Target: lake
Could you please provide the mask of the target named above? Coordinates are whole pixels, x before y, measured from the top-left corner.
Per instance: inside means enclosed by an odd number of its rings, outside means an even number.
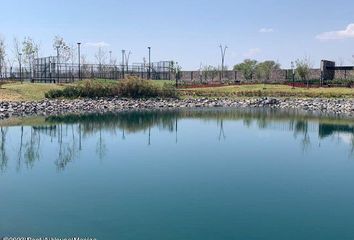
[[[110,114],[72,115],[49,117],[36,117],[3,121],[0,130],[0,236],[62,237],[90,237],[100,239],[154,239],[204,239],[243,239],[322,239],[354,239],[354,121],[350,119],[283,111],[248,109],[240,110],[224,109],[210,110],[130,112]]]

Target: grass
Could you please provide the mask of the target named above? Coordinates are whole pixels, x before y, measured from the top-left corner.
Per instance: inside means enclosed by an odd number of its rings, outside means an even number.
[[[55,89],[60,89],[64,88],[64,86],[55,84],[26,83],[20,84],[22,83],[7,83],[9,84],[4,84],[0,90],[0,100],[3,101],[32,101],[45,99],[44,94],[50,90]]]
[[[354,98],[354,89],[348,88],[309,88],[311,89],[303,88],[297,88],[293,89],[291,86],[270,84],[269,85],[259,84],[252,85],[243,85],[231,86],[203,88],[192,89],[190,88],[181,89],[183,97],[227,97],[231,98],[236,97],[292,97],[315,98]]]
[[[195,88],[180,88],[181,95],[185,98],[208,97],[212,98],[219,97],[231,98],[242,97],[300,97],[309,98],[313,97],[320,98],[354,98],[354,89],[348,88],[312,88],[308,89],[304,88],[298,88],[292,89],[292,86],[282,85],[270,85],[256,84],[254,85],[242,85],[217,87]],[[57,85],[59,84],[23,83],[9,83],[3,85],[0,89],[0,101],[26,101],[41,100],[45,98],[45,93],[54,89],[62,89],[69,84]],[[166,83],[169,84],[174,85],[174,81],[162,80],[150,80],[155,84],[161,86]],[[117,81],[109,80],[95,80],[103,84],[115,84]]]

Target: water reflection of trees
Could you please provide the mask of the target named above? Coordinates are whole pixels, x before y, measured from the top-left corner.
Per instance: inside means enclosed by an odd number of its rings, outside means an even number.
[[[6,141],[7,129],[8,128],[2,127],[0,129],[1,136],[0,137],[0,170],[3,171],[6,169],[8,160],[8,157],[5,145]]]
[[[350,120],[330,117],[319,120],[317,116],[306,115],[279,111],[269,109],[265,110],[247,109],[249,110],[237,110],[217,109],[212,111],[200,109],[202,110],[169,111],[127,112],[104,114],[72,115],[47,117],[44,124],[39,126],[27,127],[21,126],[18,128],[19,132],[19,144],[17,158],[17,169],[20,170],[23,164],[28,168],[33,167],[36,161],[40,160],[41,154],[41,144],[43,136],[57,147],[54,153],[56,157],[55,164],[58,170],[63,172],[69,163],[77,159],[83,147],[82,140],[88,138],[96,137],[96,147],[95,151],[98,158],[103,159],[106,154],[107,149],[106,142],[110,140],[105,138],[103,132],[108,132],[114,134],[121,131],[123,141],[129,133],[146,132],[147,136],[147,144],[151,145],[151,132],[153,128],[157,128],[171,132],[175,132],[175,142],[178,143],[178,121],[185,119],[195,119],[206,121],[215,122],[217,128],[216,136],[219,141],[226,139],[226,134],[229,130],[227,121],[240,121],[246,127],[256,127],[259,129],[275,129],[293,133],[295,139],[299,138],[303,151],[307,151],[311,146],[311,133],[317,134],[320,139],[332,136],[338,133],[344,133],[349,134],[352,138],[351,146],[354,153],[354,126]],[[0,127],[0,170],[4,171],[7,167],[9,158],[6,145],[8,133],[12,128],[4,127]]]

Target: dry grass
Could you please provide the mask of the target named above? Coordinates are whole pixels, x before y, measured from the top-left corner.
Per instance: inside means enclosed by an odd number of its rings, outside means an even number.
[[[257,84],[255,85],[240,85],[236,86],[214,87],[207,88],[187,89],[182,89],[183,94],[181,95],[188,97],[284,97],[325,98],[354,98],[354,89],[350,88],[309,88],[311,89],[303,88],[297,88],[293,89],[291,86],[283,85],[269,85]]]
[[[0,101],[26,101],[39,100],[44,99],[44,94],[50,90],[55,89],[62,89],[63,85],[52,84],[30,83],[11,83],[7,84],[4,84],[0,90]]]
[[[348,88],[312,88],[308,89],[304,88],[298,88],[292,89],[292,86],[280,85],[269,85],[258,84],[254,85],[241,85],[235,86],[215,87],[188,89],[179,89],[183,97],[225,97],[229,98],[244,97],[303,97],[336,98],[354,98],[354,89]],[[45,98],[45,93],[53,89],[63,89],[67,85],[32,83],[9,83],[3,85],[0,89],[0,101],[25,101],[40,100]],[[175,84],[171,81],[153,81],[154,84],[161,85],[165,83]],[[102,81],[108,84],[117,83],[114,81],[110,81]]]

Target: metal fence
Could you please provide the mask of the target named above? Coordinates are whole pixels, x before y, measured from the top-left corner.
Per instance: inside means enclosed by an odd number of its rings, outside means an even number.
[[[0,71],[0,80],[16,80],[49,83],[67,83],[82,79],[107,79],[116,80],[123,79],[129,76],[135,76],[143,79],[164,80],[171,80],[175,78],[174,69],[174,61],[168,61],[154,62],[149,64],[139,63],[135,63],[131,65],[119,65],[97,64],[88,64],[64,63],[58,62],[57,57],[50,57],[40,58],[34,59],[30,67],[13,68],[9,68],[3,67]]]
[[[169,80],[173,78],[173,61],[165,61],[148,64],[138,63],[130,65],[119,65],[97,64],[86,64],[64,63],[57,63],[57,57],[48,57],[44,58],[35,59],[33,65],[33,74],[32,81],[39,82],[72,82],[81,79],[109,79],[116,80],[123,79],[128,76],[135,76],[144,79],[165,80]]]
[[[19,67],[13,68],[15,67],[2,67],[0,70],[0,81],[13,80],[20,80],[31,79],[32,75],[31,71],[29,68],[21,67],[21,71]]]

